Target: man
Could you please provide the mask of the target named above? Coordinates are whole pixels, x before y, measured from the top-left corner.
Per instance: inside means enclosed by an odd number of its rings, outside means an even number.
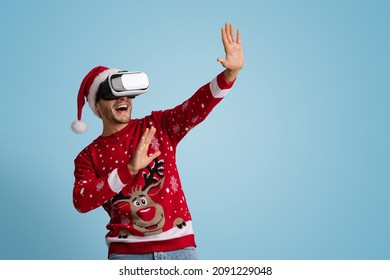
[[[126,96],[107,98],[103,85],[110,73],[117,73],[118,70],[99,66],[91,70],[81,84],[78,99],[78,120],[71,125],[77,133],[85,129],[85,125],[81,120],[81,111],[86,97],[92,111],[102,119],[103,127],[102,134],[83,150],[75,159],[75,179],[73,195],[74,206],[80,212],[84,213],[101,206],[105,209],[110,217],[106,238],[109,259],[196,259],[194,236],[191,217],[182,188],[176,164],[176,148],[181,139],[195,126],[202,121],[229,91],[244,63],[240,31],[235,35],[233,25],[226,24],[221,30],[222,39],[226,57],[217,59],[226,69],[214,79],[200,88],[193,96],[173,109],[153,112],[142,119],[131,119],[132,99]]]

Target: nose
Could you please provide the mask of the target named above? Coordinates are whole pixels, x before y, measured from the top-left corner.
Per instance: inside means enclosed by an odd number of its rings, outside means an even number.
[[[137,211],[136,214],[137,215],[143,220],[146,221],[151,221],[154,217],[155,219],[156,213],[156,208],[154,207],[145,207],[147,208],[143,208]]]
[[[118,99],[121,101],[130,102],[131,104],[132,99],[126,96],[123,96]]]

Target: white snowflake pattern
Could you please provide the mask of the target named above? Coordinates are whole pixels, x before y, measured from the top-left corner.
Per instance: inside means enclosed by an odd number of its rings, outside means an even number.
[[[178,186],[177,179],[173,176],[172,175],[170,179],[171,189],[175,192],[179,191],[178,190]]]
[[[173,127],[173,130],[176,135],[180,130],[180,125],[179,124],[175,124]]]
[[[105,184],[104,181],[99,181],[101,182],[97,183],[96,187],[97,191],[101,191],[103,188]]]
[[[158,139],[154,137],[151,141],[151,147],[156,151],[160,150],[159,149],[160,143],[159,145]]]
[[[194,123],[198,120],[199,116],[194,116],[196,117],[192,118],[192,123]]]
[[[130,223],[130,219],[127,217],[121,217],[121,224],[122,224],[126,225]]]
[[[184,103],[183,103],[182,107],[182,111],[185,111],[187,109],[188,105],[189,102],[187,101]]]

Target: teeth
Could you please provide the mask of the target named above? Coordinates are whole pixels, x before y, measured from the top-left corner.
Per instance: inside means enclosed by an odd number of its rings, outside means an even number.
[[[120,105],[115,108],[117,110],[123,109],[127,110],[128,106],[129,105],[122,104],[124,105]]]

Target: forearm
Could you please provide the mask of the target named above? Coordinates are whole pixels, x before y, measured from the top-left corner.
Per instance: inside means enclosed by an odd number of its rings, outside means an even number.
[[[116,194],[109,186],[108,188],[107,178],[92,179],[84,180],[87,178],[80,178],[75,181],[73,192],[73,199],[74,207],[81,213],[85,213],[97,208],[102,205],[108,200],[112,198]]]
[[[130,173],[126,164],[115,169],[110,173],[100,178],[96,177],[95,172],[91,163],[88,163],[84,160],[78,159],[75,163],[75,180],[73,192],[73,202],[75,207],[79,212],[84,213],[92,210],[102,205],[122,190],[129,181],[133,177]]]
[[[159,119],[159,122],[164,124],[163,128],[175,144],[176,144],[194,127],[204,120],[213,109],[228,93],[234,84],[235,80],[228,82],[224,76],[224,72],[221,72],[220,74],[208,83],[199,88],[191,97],[181,104],[172,109],[153,113],[155,118]]]

